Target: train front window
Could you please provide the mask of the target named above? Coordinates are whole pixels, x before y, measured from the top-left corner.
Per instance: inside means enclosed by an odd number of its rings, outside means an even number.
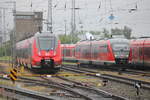
[[[122,44],[124,43],[120,44],[113,44],[112,47],[115,57],[121,56],[125,56],[128,57],[129,53],[129,44],[126,43]]]
[[[113,51],[129,51],[129,44],[114,44],[112,45]]]
[[[40,50],[54,50],[56,46],[57,42],[56,44],[56,37],[38,37],[38,46]]]

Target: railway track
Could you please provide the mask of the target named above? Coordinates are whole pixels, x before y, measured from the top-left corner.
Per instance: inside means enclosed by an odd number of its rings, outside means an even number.
[[[77,96],[71,96],[74,98],[92,100],[96,100],[96,96],[97,97],[101,98],[102,95],[103,98],[107,98],[111,99],[114,98],[115,95],[112,94],[108,91],[109,92],[101,91],[98,89],[93,87],[89,87],[82,85],[83,84],[76,81],[69,80],[63,77],[57,77],[59,78],[67,81],[72,83],[73,84],[57,83],[52,81],[48,79],[44,80],[46,81],[37,80],[38,82],[50,84],[56,85],[57,84],[59,86],[67,88],[69,90],[73,89],[74,92],[78,92],[78,93]],[[124,79],[120,79],[120,77],[116,77],[116,79],[112,76],[104,74],[99,74],[99,71],[94,71],[93,69],[91,70],[83,68],[77,68],[75,66],[72,68],[70,68],[70,71],[75,69],[78,70],[77,72],[75,71],[74,71],[75,73],[82,73],[80,74],[85,73],[88,75],[92,75],[92,76],[107,80],[114,81],[121,83],[127,84],[131,86],[134,86],[135,82],[139,81],[140,80],[135,80],[133,81]],[[143,84],[142,82],[142,88],[145,89],[149,90],[149,84]],[[26,79],[24,80],[29,80],[30,82],[34,80]],[[116,99],[114,100],[118,100],[117,96],[115,97]],[[36,80],[35,79],[33,83],[35,84]],[[76,94],[72,92],[72,93],[70,92],[70,94]],[[66,66],[64,67],[62,68],[64,68],[68,67]],[[82,96],[78,95],[79,94],[83,95]],[[45,86],[43,85],[41,84],[41,86]],[[50,85],[49,85],[49,86],[53,87]],[[95,90],[92,90],[93,88]],[[79,71],[79,70],[80,69],[80,72]],[[67,91],[66,89],[65,91]],[[124,97],[123,99],[125,99]],[[86,91],[88,92],[85,92]],[[92,91],[92,94],[91,92]]]
[[[114,95],[109,93],[95,88],[85,85],[84,85],[81,83],[71,80],[68,79],[64,77],[58,76],[56,77],[63,80],[64,80],[68,82],[71,82],[71,84],[57,83],[59,85],[63,87],[67,87],[66,86],[73,89],[74,90],[79,92],[87,96],[92,100],[99,100],[101,97],[101,99],[105,98],[115,100],[126,100],[126,98],[119,96]],[[45,79],[51,82],[52,82],[50,79],[44,78]],[[54,83],[56,84],[55,81]]]
[[[64,100],[71,97],[72,99],[72,97],[78,99],[76,98],[80,99],[81,97],[81,100],[91,100],[91,99],[77,92],[72,89],[69,89],[65,87],[63,87],[55,83],[51,82],[50,82],[39,80],[27,78],[19,77],[19,81],[18,79],[17,82],[21,82],[25,83],[36,84],[33,86],[39,85],[40,86],[44,86],[48,88],[52,88],[57,89],[60,91],[66,91],[61,93],[57,93],[55,94],[60,94],[60,98],[61,97],[63,97],[61,95],[64,95],[65,99]],[[45,96],[50,96],[51,98],[55,100],[60,99],[59,97],[57,98],[58,95],[57,95],[53,97],[54,96],[51,97],[51,95],[45,94]],[[0,77],[2,79],[9,80],[9,78],[6,78]],[[46,99],[42,99],[40,100],[44,100]]]
[[[140,80],[129,78],[119,76],[108,74],[99,74],[99,72],[97,71],[88,70],[83,68],[79,68],[79,69],[76,67],[66,66],[61,69],[72,71],[78,73],[82,73],[86,74],[90,76],[97,77],[103,79],[105,79],[118,82],[121,83],[122,83],[134,86],[135,84],[135,82],[140,82],[142,84],[142,88],[145,89],[146,89],[150,90],[150,82],[148,82]]]
[[[99,100],[99,98],[103,98],[101,99],[107,98],[109,100],[126,100],[125,98],[113,95],[109,93],[95,89],[88,87],[79,85],[78,83],[78,85],[68,84],[60,83],[52,81],[49,79],[45,77],[40,77],[45,80],[38,80],[26,78],[19,77],[19,81],[18,79],[19,82],[29,83],[33,83],[35,84],[44,86],[49,87],[53,87],[61,89],[65,91],[67,91],[76,96],[73,97],[76,98],[81,98],[87,100]],[[6,78],[0,77],[2,79],[8,80],[10,79]],[[74,83],[76,82],[71,82]],[[46,99],[41,99],[44,100]],[[60,78],[59,76],[58,78]],[[65,80],[64,78],[63,80]],[[66,81],[68,81],[67,79]]]
[[[137,75],[146,77],[150,77],[150,69],[144,70],[139,70],[131,68],[121,67],[117,66],[119,67],[115,66],[107,66],[93,67],[93,68],[89,66],[87,66],[89,67],[85,66],[81,68],[85,68],[91,70],[91,69],[94,70],[98,70],[94,72],[98,72],[99,70],[102,71],[100,70],[109,71],[118,72],[119,74],[119,72],[133,75]],[[66,64],[63,66],[72,66],[77,67],[77,65],[75,64]]]
[[[31,91],[19,88],[6,86],[4,85],[0,85],[0,91],[2,92],[1,96],[2,95],[13,100],[19,100],[20,98],[24,98],[32,100],[55,100],[50,97],[42,94],[38,92]]]

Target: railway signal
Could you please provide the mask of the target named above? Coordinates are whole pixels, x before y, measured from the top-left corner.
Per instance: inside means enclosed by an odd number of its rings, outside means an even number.
[[[14,84],[17,79],[17,69],[13,68],[15,69],[10,70],[9,78],[10,76],[10,78],[13,82]]]

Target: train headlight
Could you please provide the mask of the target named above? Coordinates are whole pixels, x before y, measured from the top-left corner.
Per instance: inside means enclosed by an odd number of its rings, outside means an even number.
[[[41,56],[41,52],[38,52],[38,55]]]
[[[54,55],[56,55],[56,51],[54,51]]]
[[[118,55],[115,55],[115,57],[118,57]]]
[[[45,55],[48,56],[49,56],[49,53],[47,51]]]

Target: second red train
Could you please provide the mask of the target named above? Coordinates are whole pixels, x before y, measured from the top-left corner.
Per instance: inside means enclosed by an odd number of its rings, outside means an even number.
[[[129,44],[129,40],[122,38],[114,38],[110,39],[96,40],[89,41],[91,40],[81,41],[79,42],[75,45],[68,45],[62,46],[62,51],[64,58],[65,59],[70,58],[68,59],[73,60],[80,63],[87,64],[103,65],[120,64],[127,64],[129,60],[129,55],[130,51]]]

